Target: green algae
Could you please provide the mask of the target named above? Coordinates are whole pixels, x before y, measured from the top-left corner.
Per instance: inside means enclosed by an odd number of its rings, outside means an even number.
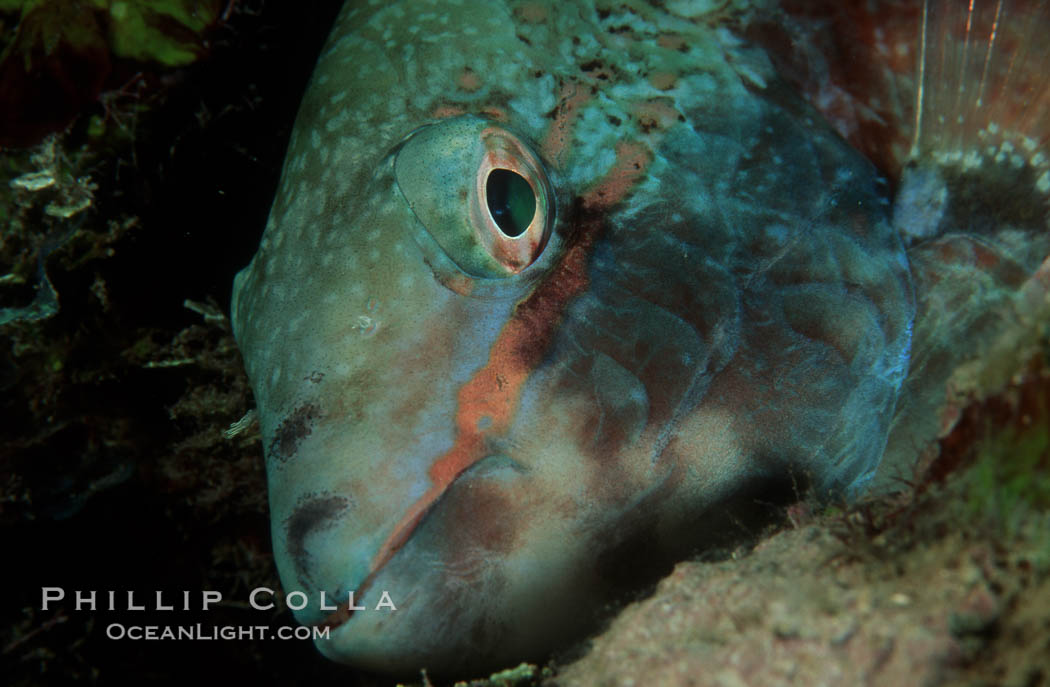
[[[111,23],[110,45],[115,55],[141,61],[154,60],[169,66],[180,66],[188,64],[196,60],[202,50],[201,33],[218,19],[219,3],[194,0],[114,0],[106,2],[95,0],[108,6]]]
[[[68,23],[69,3],[62,0],[0,0],[0,13],[19,13],[21,23],[36,34],[28,43],[44,41],[46,53],[57,41],[64,41],[79,47],[104,41],[114,56],[141,61],[154,61],[169,66],[181,66],[193,62],[202,54],[204,45],[201,34],[218,20],[222,3],[211,0],[92,0],[83,4],[94,11],[95,23]],[[30,53],[22,45],[23,53],[27,60]],[[7,49],[12,51],[18,43],[17,39]]]
[[[25,147],[40,142],[46,135],[65,129],[87,107],[101,101],[108,117],[113,105],[105,99],[108,95],[125,93],[133,84],[143,85],[162,70],[184,67],[207,55],[210,48],[205,34],[222,19],[222,0],[85,0],[73,3],[66,0],[4,0],[0,7],[0,147]]]
[[[965,477],[967,485],[967,506],[971,515],[1000,529],[1011,538],[1034,511],[1044,511],[1050,508],[1050,432],[1045,424],[1032,423],[1028,427],[1008,428],[999,432],[990,432],[988,438],[980,443],[975,464]]]

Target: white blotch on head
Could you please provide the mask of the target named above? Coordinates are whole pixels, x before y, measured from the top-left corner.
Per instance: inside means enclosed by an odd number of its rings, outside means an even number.
[[[933,168],[919,167],[914,169],[906,169],[902,176],[900,189],[894,204],[893,225],[903,236],[913,239],[925,238],[935,235],[945,211],[949,199],[947,186],[939,172]]]
[[[1042,175],[1036,180],[1036,189],[1041,193],[1047,193],[1050,189],[1050,171],[1044,171]]]
[[[343,128],[346,124],[350,117],[348,110],[342,110],[336,115],[325,122],[325,130],[329,133],[333,133]]]
[[[308,314],[308,311],[302,311],[301,313],[293,317],[288,321],[287,328],[289,332],[294,332],[301,328]]]

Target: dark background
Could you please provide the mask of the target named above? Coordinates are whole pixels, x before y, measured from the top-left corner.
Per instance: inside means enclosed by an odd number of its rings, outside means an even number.
[[[33,195],[10,191],[7,180],[40,167],[30,157],[41,148],[25,146],[3,149],[3,264],[33,278],[0,291],[0,308],[22,307],[33,298],[40,274],[45,271],[58,294],[59,313],[39,321],[17,321],[0,326],[0,533],[6,592],[0,596],[0,674],[5,684],[313,684],[321,681],[360,685],[371,681],[320,657],[311,641],[112,641],[104,633],[109,623],[296,626],[288,610],[261,612],[248,607],[248,592],[259,585],[279,589],[271,555],[263,464],[256,430],[228,440],[221,432],[253,405],[227,322],[184,307],[186,298],[225,315],[234,274],[251,259],[263,228],[299,100],[340,3],[248,0],[231,4],[227,16],[203,36],[202,58],[186,68],[115,64],[98,101],[85,103],[56,141],[64,166],[96,183],[92,207],[66,222],[55,220],[42,211],[51,190]],[[179,605],[186,589],[198,608],[202,589],[222,591],[225,602],[208,612],[102,610],[109,589],[122,601],[130,589],[150,607],[157,589]],[[74,591],[98,591],[99,611],[75,611]],[[64,587],[68,598],[42,611],[41,587]],[[121,135],[92,136],[88,130],[93,117]],[[138,76],[134,89],[118,89],[129,73]]]

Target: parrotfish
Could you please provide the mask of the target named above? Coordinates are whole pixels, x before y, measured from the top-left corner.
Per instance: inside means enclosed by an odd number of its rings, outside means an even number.
[[[257,255],[235,280],[231,320],[255,394],[265,453],[276,564],[286,592],[299,592],[298,621],[330,630],[317,646],[329,658],[381,672],[481,670],[541,656],[591,628],[604,605],[651,571],[734,538],[776,504],[810,493],[825,499],[855,499],[872,480],[889,443],[902,465],[920,449],[952,368],[980,347],[955,343],[979,318],[1024,296],[1037,302],[1049,281],[1045,207],[1036,190],[1046,179],[1041,138],[1023,152],[1002,190],[1024,186],[1026,215],[1006,216],[988,199],[963,197],[972,176],[963,156],[934,159],[929,136],[898,156],[858,140],[876,124],[906,140],[934,86],[887,117],[895,102],[842,88],[829,100],[828,51],[770,39],[777,31],[812,28],[820,19],[758,3],[417,0],[345,4],[319,61],[295,123],[277,195]],[[895,76],[891,44],[881,85],[928,83],[933,74]],[[924,9],[905,13],[918,38],[936,22]],[[971,303],[977,277],[987,279],[980,304]]]

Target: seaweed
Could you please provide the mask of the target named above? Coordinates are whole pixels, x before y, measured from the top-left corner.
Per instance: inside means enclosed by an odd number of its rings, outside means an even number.
[[[4,50],[0,56],[0,146],[25,146],[37,143],[47,134],[63,130],[86,106],[96,102],[104,92],[119,87],[130,75],[146,70],[185,66],[207,54],[207,33],[222,18],[223,0],[80,0],[73,2],[66,0],[4,0],[0,5],[0,27],[8,27],[16,14],[18,19],[13,31],[0,30]]]

